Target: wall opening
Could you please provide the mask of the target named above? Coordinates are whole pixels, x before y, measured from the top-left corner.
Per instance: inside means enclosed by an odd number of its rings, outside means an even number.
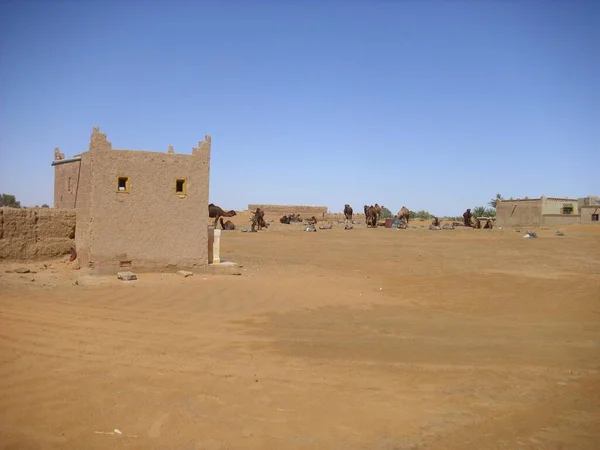
[[[185,195],[187,192],[187,184],[185,179],[177,179],[175,185],[175,193],[181,195]]]
[[[573,205],[569,204],[563,204],[562,210],[561,213],[564,214],[573,214],[574,210]]]
[[[130,185],[129,178],[127,177],[118,177],[117,182],[117,192],[124,193],[129,192]]]
[[[68,177],[68,182],[67,189],[70,194],[72,192],[71,177]]]
[[[599,220],[599,214],[592,214],[591,217],[591,221],[596,222],[600,221]]]

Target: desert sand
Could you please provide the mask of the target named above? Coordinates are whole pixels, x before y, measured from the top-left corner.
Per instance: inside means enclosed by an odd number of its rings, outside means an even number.
[[[336,222],[334,229],[303,233],[301,225],[274,225],[259,233],[222,232],[221,258],[243,264],[241,276],[141,274],[136,282],[121,282],[114,277],[88,278],[65,260],[29,263],[0,262],[0,448],[13,449],[461,449],[598,449],[600,434],[600,227],[568,226],[563,237],[554,236],[556,229],[537,230],[538,239],[525,239],[513,230],[478,230],[428,231],[424,222],[405,230],[360,228],[346,231]],[[237,224],[248,224],[243,214],[232,219]],[[37,273],[10,273],[21,266]]]

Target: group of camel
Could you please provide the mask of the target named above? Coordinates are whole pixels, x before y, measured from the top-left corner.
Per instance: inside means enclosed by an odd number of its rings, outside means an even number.
[[[469,208],[463,214],[463,219],[464,223],[456,222],[440,226],[439,218],[435,216],[429,228],[432,230],[452,229],[456,226],[462,226],[480,229],[493,229],[493,219],[487,219],[484,225],[478,217],[473,224],[471,209]],[[230,220],[224,221],[222,217],[232,217],[237,215],[236,211],[232,210],[226,211],[212,203],[208,205],[209,211],[209,218],[214,218],[215,229],[219,221],[223,230],[235,230],[235,226]],[[384,207],[377,204],[373,205],[364,205],[365,220],[367,227],[376,228],[383,208]],[[258,231],[269,226],[264,219],[264,210],[257,208],[250,220],[252,232]],[[409,209],[403,206],[393,218],[400,221],[399,228],[405,228],[408,226],[410,213]],[[303,221],[299,214],[289,214],[280,218],[280,223],[289,224],[295,222],[300,223]],[[344,214],[346,222],[353,223],[353,209],[349,204],[345,204],[344,209]],[[314,226],[318,221],[313,215],[312,217],[305,220],[308,224]]]
[[[380,218],[381,212],[384,207],[377,204],[373,205],[364,205],[365,220],[367,227],[375,228]],[[410,211],[403,205],[398,214],[393,218],[400,220],[403,224],[407,225],[409,221],[409,217]],[[344,210],[344,214],[346,221],[352,222],[353,212],[353,208],[349,204],[345,204]]]
[[[220,207],[211,203],[208,205],[209,213],[209,218],[214,218],[213,226],[216,230],[217,223],[220,223],[223,230],[236,230],[235,224],[229,220],[225,221],[224,222],[223,217],[232,217],[237,215],[236,211],[233,210],[225,211]],[[267,228],[268,226],[264,219],[264,212],[261,208],[257,208],[251,219],[251,231],[261,230],[263,228]]]

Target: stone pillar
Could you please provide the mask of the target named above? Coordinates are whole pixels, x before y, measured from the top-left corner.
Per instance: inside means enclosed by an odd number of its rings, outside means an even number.
[[[217,229],[214,229],[213,252],[212,263],[215,264],[220,264],[221,260],[220,259],[220,244],[221,230]]]

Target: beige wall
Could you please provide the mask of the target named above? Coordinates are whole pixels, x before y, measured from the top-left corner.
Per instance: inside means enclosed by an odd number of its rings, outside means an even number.
[[[581,219],[579,214],[544,214],[542,217],[541,225],[546,226],[562,226],[579,224]]]
[[[54,162],[55,175],[54,184],[54,208],[67,209],[74,209],[76,206],[76,197],[80,171],[80,161],[78,160],[71,161],[67,160],[61,161],[59,160]]]
[[[210,136],[193,151],[193,155],[125,150],[114,150],[104,134],[95,127],[90,144],[90,150],[82,155],[82,168],[77,207],[77,231],[76,236],[77,250],[81,257],[82,267],[88,267],[95,273],[113,273],[124,268],[137,271],[158,270],[192,269],[208,265],[208,234],[207,230],[210,152]],[[117,193],[117,180],[119,176],[129,177],[130,189],[128,193]],[[186,179],[187,191],[185,197],[175,194],[175,183],[178,178]]]
[[[548,198],[544,197],[542,205],[543,205],[542,214],[544,215],[549,214],[554,215],[558,215],[563,213],[563,207],[565,204],[569,204],[573,206],[573,214],[579,214],[578,199],[568,199]]]
[[[76,218],[75,211],[71,209],[61,210],[46,208],[0,208],[0,259],[13,260],[45,260],[66,254],[74,245],[75,226]]]
[[[591,224],[600,225],[600,221],[592,221],[592,214],[600,214],[600,205],[590,205],[588,206],[582,206],[580,212],[581,220],[581,224],[585,224],[587,225]]]
[[[531,200],[509,200],[498,202],[496,209],[496,226],[504,227],[517,226],[538,226],[541,224],[542,210],[542,199],[533,199]]]

